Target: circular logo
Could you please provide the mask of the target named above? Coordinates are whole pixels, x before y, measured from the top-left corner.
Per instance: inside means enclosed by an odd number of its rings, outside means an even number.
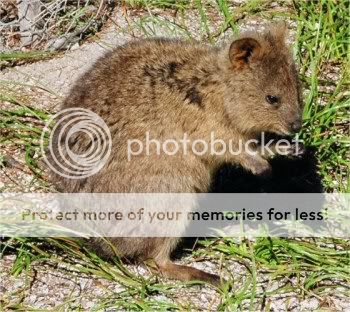
[[[111,135],[108,127],[102,118],[90,110],[81,108],[70,108],[62,110],[53,116],[46,124],[41,135],[40,143],[42,154],[45,155],[44,160],[52,171],[61,176],[71,179],[80,179],[88,177],[97,173],[106,163],[111,153],[111,148],[112,144]]]

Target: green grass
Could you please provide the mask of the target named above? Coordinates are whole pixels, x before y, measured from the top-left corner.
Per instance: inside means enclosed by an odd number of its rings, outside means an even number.
[[[0,145],[1,149],[0,154],[0,170],[4,169],[14,162],[11,153],[4,152],[7,150],[15,150],[20,151],[23,155],[23,162],[25,166],[20,165],[20,170],[24,170],[25,173],[32,173],[32,179],[26,184],[29,187],[37,183],[38,189],[47,190],[49,185],[43,175],[43,171],[40,164],[42,157],[40,145],[41,134],[46,121],[52,115],[44,110],[35,108],[34,105],[28,105],[28,101],[22,102],[21,97],[14,96],[14,91],[9,88],[15,89],[16,84],[5,81],[0,81],[0,101],[8,104],[12,108],[0,109]],[[5,185],[0,191],[1,192],[11,191]],[[49,91],[40,87],[23,85],[29,87]],[[18,165],[17,160],[15,166]]]
[[[56,53],[51,52],[39,51],[30,51],[24,52],[18,51],[14,51],[12,52],[8,52],[0,53],[0,61],[17,61],[21,60],[30,61],[34,61],[41,60],[47,57],[52,56]]]
[[[179,0],[181,1],[173,0],[127,0],[123,3],[132,8],[145,8],[145,7],[149,8],[153,8],[174,9],[184,9],[188,7],[189,6],[189,2],[185,0]]]
[[[141,32],[142,36],[151,36],[157,33],[156,28],[160,26],[170,35],[193,37],[215,43],[223,33],[233,33],[238,31],[238,21],[252,16],[265,19],[290,19],[297,22],[295,52],[300,69],[300,76],[305,90],[304,129],[302,136],[307,145],[317,150],[318,168],[325,190],[331,192],[350,192],[349,153],[349,112],[350,108],[349,89],[350,79],[349,48],[349,4],[345,1],[295,1],[290,4],[280,0],[284,12],[271,8],[271,1],[248,1],[233,10],[229,1],[221,0],[208,2],[203,0],[189,2],[128,0],[124,2],[134,9],[144,9],[148,14],[137,21],[131,21],[129,26]],[[225,288],[217,291],[220,298],[219,309],[231,311],[240,310],[269,310],[274,298],[292,293],[298,298],[316,298],[321,301],[336,293],[349,296],[350,274],[350,241],[341,239],[298,239],[264,238],[254,240],[225,238],[201,240],[197,249],[188,251],[194,259],[206,259],[217,263],[224,269],[234,262],[243,267],[243,275],[227,274],[232,284],[232,289]],[[111,292],[100,299],[95,309],[100,310],[111,307],[127,310],[143,311],[154,310],[183,310],[196,309],[190,301],[186,304],[178,300],[178,291],[192,285],[181,283],[164,283],[155,277],[145,278],[131,272],[117,258],[113,263],[105,261],[73,239],[35,239],[23,238],[9,240],[2,244],[2,252],[17,254],[12,270],[13,276],[29,275],[33,263],[49,263],[53,266],[64,263],[67,267],[67,276],[76,272],[102,278],[125,286],[125,290],[119,293]],[[37,146],[37,140],[41,132],[39,124],[48,118],[48,112],[35,109],[35,103],[31,106],[25,105],[17,98],[0,92],[1,99],[13,104],[15,108],[0,111],[0,134],[7,133],[0,137],[1,144],[11,144],[26,150],[26,163],[31,170],[40,176],[37,160],[40,156]],[[169,10],[177,10],[181,21],[185,21],[190,10],[198,12],[198,33],[193,34],[186,24],[161,17],[151,11],[156,7]],[[13,305],[6,301],[2,304],[7,309],[29,310],[29,307],[20,302]],[[69,298],[59,308],[63,310],[74,308],[74,298]],[[213,13],[220,17],[217,27],[213,27]],[[331,76],[327,73],[336,69],[336,74]],[[157,295],[163,295],[161,299],[155,299]],[[0,167],[3,162],[0,152]],[[36,122],[27,123],[28,118]]]
[[[349,15],[344,13],[349,11],[349,4],[342,2],[336,4],[330,1],[322,1],[318,2],[298,2],[297,9],[299,13],[297,17],[298,22],[297,36],[299,40],[297,48],[297,54],[300,65],[301,76],[308,90],[305,99],[304,119],[306,128],[303,138],[307,144],[318,149],[319,168],[327,191],[336,190],[343,192],[349,192],[349,150],[350,146],[349,127],[349,118],[350,100],[348,91],[350,83],[349,59],[348,48],[350,43],[349,28]],[[336,79],[330,81],[325,74],[335,65],[339,70]]]
[[[37,162],[41,158],[40,145],[40,139],[45,121],[49,118],[50,114],[47,112],[26,105],[22,103],[17,99],[13,97],[0,94],[0,101],[5,101],[18,107],[10,110],[6,109],[0,109],[0,144],[4,146],[9,145],[15,146],[19,149],[24,149],[25,153],[25,162],[28,167],[36,176],[40,177],[42,172]]]
[[[250,285],[246,291],[230,294],[225,294],[225,299],[222,304],[225,308],[234,305],[238,306],[244,300],[250,300],[254,302],[261,300],[266,296],[271,296],[275,294],[280,294],[292,292],[296,292],[298,296],[322,296],[326,294],[329,289],[338,287],[338,283],[328,286],[327,282],[332,281],[346,281],[349,283],[350,274],[349,261],[350,261],[349,246],[346,242],[339,240],[334,240],[318,239],[318,241],[275,238],[261,238],[253,243],[246,240],[240,241],[232,239],[219,240],[215,242],[203,242],[204,246],[209,247],[203,250],[199,250],[198,254],[207,254],[207,250],[211,250],[212,253],[218,251],[230,259],[233,254],[235,261],[248,264],[248,281]],[[266,272],[265,277],[274,282],[281,281],[281,286],[272,291],[256,290],[256,280],[257,270],[262,270]],[[348,294],[345,288],[343,293]],[[216,258],[214,253],[211,258]],[[337,250],[333,247],[337,246]]]

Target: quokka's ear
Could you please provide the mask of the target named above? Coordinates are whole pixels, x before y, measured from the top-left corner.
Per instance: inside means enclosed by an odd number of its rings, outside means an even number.
[[[234,69],[242,69],[250,63],[258,59],[262,52],[262,48],[260,44],[256,39],[252,38],[243,38],[233,41],[229,50],[229,58],[232,65]]]

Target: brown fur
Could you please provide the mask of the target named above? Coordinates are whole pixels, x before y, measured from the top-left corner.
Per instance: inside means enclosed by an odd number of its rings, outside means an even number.
[[[216,167],[225,162],[238,164],[258,175],[270,169],[268,161],[258,155],[253,156],[243,153],[238,156],[226,155],[213,157],[206,155],[200,157],[190,153],[185,156],[181,153],[175,156],[139,155],[128,161],[126,151],[126,139],[144,139],[146,131],[150,131],[152,138],[164,139],[181,139],[186,132],[193,139],[209,139],[210,131],[215,131],[215,136],[222,139],[247,140],[255,137],[263,131],[288,134],[292,123],[301,119],[301,104],[296,69],[289,51],[285,44],[284,29],[272,27],[263,34],[253,33],[243,34],[227,47],[215,48],[198,43],[172,39],[151,39],[135,41],[117,48],[100,59],[75,85],[62,108],[81,107],[92,110],[103,118],[111,130],[113,143],[113,152],[106,166],[94,176],[80,180],[58,179],[61,190],[68,192],[206,192],[210,183],[211,174]],[[174,265],[169,259],[170,254],[178,244],[179,238],[111,238],[111,242],[120,256],[142,260],[151,258],[155,260],[161,273],[168,277],[186,280],[198,279],[218,284],[218,277],[192,268]],[[110,256],[114,254],[111,247],[101,239],[95,239],[92,244],[102,255]],[[280,104],[272,106],[265,101],[266,95],[278,95],[281,99]],[[81,148],[85,145],[78,140],[74,143]]]

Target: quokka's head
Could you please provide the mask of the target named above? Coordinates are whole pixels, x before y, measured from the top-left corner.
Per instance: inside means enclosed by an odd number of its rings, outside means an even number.
[[[246,33],[234,40],[225,52],[224,59],[226,88],[225,93],[225,108],[228,115],[236,127],[245,132],[271,132],[281,135],[289,135],[300,130],[302,123],[302,105],[300,85],[295,64],[290,51],[285,42],[286,25],[276,25],[269,27],[263,34],[253,33]]]

